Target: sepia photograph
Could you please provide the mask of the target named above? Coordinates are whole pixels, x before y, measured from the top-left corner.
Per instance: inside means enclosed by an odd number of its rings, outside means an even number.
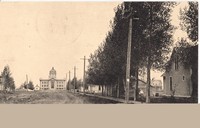
[[[125,2],[121,1],[109,2],[63,2],[0,2],[0,43],[1,47],[0,54],[0,104],[197,104],[198,102],[198,1],[177,1],[172,2],[168,1],[139,1]]]

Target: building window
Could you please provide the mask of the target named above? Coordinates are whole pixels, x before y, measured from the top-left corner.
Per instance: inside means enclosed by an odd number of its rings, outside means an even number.
[[[185,76],[182,77],[183,81],[185,80]]]
[[[51,88],[54,88],[54,81],[51,81]]]
[[[172,77],[170,77],[170,91],[172,91]]]
[[[178,64],[178,56],[176,56],[175,59],[175,70],[178,70],[179,65]]]

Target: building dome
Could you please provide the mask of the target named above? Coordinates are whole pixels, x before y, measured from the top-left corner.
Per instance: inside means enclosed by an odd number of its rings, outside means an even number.
[[[50,79],[54,78],[55,80],[56,76],[56,70],[54,68],[53,66],[49,73],[49,77]]]

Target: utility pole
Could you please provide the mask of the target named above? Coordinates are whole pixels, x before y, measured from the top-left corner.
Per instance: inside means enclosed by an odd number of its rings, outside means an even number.
[[[66,91],[67,89],[67,72],[66,74]]]
[[[129,94],[130,80],[130,66],[131,52],[131,48],[132,34],[132,18],[131,16],[129,23],[129,29],[128,42],[127,55],[127,59],[126,74],[126,89],[127,87],[126,92],[126,103],[130,102],[129,101]]]
[[[83,93],[85,96],[85,88],[86,84],[85,75],[85,65],[86,57],[84,56],[85,57],[80,59],[84,60],[84,65],[83,78]]]
[[[74,66],[74,92],[75,94],[75,90],[76,80],[76,66]]]
[[[131,50],[132,36],[132,32],[133,20],[139,20],[139,18],[133,17],[133,9],[130,4],[129,8],[130,6],[129,15],[125,18],[130,18],[129,21],[129,26],[128,41],[127,54],[127,58],[126,73],[126,92],[125,99],[127,104],[129,101],[129,96],[130,90],[129,92],[130,88],[129,90],[130,86],[130,70]]]
[[[28,92],[28,75],[26,73],[26,86]]]
[[[149,51],[147,58],[147,80],[146,95],[146,103],[150,103],[150,83],[151,85],[150,80],[150,75],[151,61],[150,57],[151,53],[151,43],[152,29],[152,3],[149,4],[150,8],[150,12],[149,10],[150,16],[150,26],[149,37],[149,41],[148,46],[149,50],[148,53]]]

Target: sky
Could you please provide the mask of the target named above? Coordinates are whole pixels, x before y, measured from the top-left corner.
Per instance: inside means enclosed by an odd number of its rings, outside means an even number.
[[[85,56],[88,58],[91,53],[93,53],[104,40],[109,29],[110,21],[114,16],[114,8],[122,2],[54,2],[44,3],[40,2],[36,3],[1,3],[0,6],[0,43],[1,47],[0,54],[0,71],[3,71],[4,66],[9,65],[13,77],[17,88],[26,80],[26,74],[28,75],[28,79],[33,81],[34,85],[39,84],[39,78],[48,78],[49,72],[53,66],[57,72],[57,78],[62,79],[69,76],[68,72],[71,71],[71,79],[73,76],[73,67],[77,66],[77,77],[82,79],[83,73],[83,60],[80,59]],[[173,24],[179,26],[178,17],[179,9],[187,4],[183,3],[174,9],[172,21]],[[187,34],[177,29],[174,35],[176,39]],[[151,77],[160,76],[160,73],[153,73]],[[85,65],[88,65],[87,61]]]

